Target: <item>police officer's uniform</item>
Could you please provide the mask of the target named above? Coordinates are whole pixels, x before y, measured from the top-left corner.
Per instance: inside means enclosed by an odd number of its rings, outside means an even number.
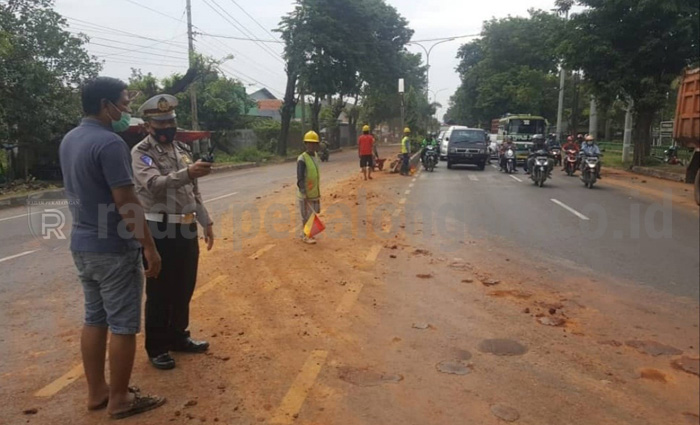
[[[212,222],[201,198],[196,180],[189,178],[188,167],[193,161],[189,146],[181,142],[161,143],[149,135],[132,149],[132,160],[136,191],[146,213],[146,218],[157,248],[162,258],[162,269],[159,277],[147,279],[147,297],[145,313],[146,349],[152,364],[160,369],[170,369],[175,366],[174,361],[169,355],[169,351],[203,352],[208,349],[209,343],[191,340],[187,330],[189,323],[189,304],[194,291],[197,273],[199,250],[197,231],[197,222],[206,229]],[[144,120],[172,120],[176,117],[174,110],[178,103],[174,96],[158,95],[145,102],[139,110]]]

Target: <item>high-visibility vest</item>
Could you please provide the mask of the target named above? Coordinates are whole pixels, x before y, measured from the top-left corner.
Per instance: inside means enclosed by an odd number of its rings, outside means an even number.
[[[401,153],[404,154],[410,153],[410,141],[408,137],[406,136],[402,139],[401,146]]]
[[[304,159],[306,167],[306,179],[305,183],[306,191],[306,199],[315,200],[320,198],[320,170],[315,156],[311,157],[306,151],[298,157],[297,161]],[[298,189],[298,196],[300,199],[304,199],[302,192]]]

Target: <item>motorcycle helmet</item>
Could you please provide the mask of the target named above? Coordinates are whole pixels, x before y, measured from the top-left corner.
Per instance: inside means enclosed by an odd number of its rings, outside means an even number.
[[[568,142],[572,142],[573,141],[573,137],[572,136],[568,136],[567,139]]]
[[[587,135],[585,138],[586,143],[590,145],[591,144],[593,143],[594,139],[595,138],[591,135]]]

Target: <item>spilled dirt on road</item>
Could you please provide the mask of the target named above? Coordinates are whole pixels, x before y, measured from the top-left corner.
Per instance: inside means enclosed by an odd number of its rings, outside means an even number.
[[[296,200],[289,188],[249,203],[234,203],[220,221],[216,249],[201,256],[198,290],[192,303],[191,330],[194,338],[210,340],[212,349],[205,355],[175,355],[179,367],[167,373],[150,368],[140,345],[133,380],[144,390],[169,397],[166,406],[127,422],[142,424],[202,423],[335,425],[494,424],[511,419],[521,424],[679,424],[698,414],[698,376],[689,372],[698,356],[698,302],[671,296],[627,282],[619,282],[546,260],[530,258],[526,249],[473,238],[467,232],[434,233],[431,222],[411,221],[399,200],[410,179],[380,172],[370,183],[353,178],[324,189],[321,215],[328,228],[315,245],[304,245],[298,238]],[[17,405],[0,407],[0,416],[10,423],[69,425],[109,423],[103,412],[84,412],[85,383],[82,379],[49,399],[32,398],[30,391],[16,398]],[[676,349],[654,355],[629,345],[628,341],[649,341]],[[43,364],[48,382],[63,373]],[[36,414],[22,414],[22,410],[36,408]]]

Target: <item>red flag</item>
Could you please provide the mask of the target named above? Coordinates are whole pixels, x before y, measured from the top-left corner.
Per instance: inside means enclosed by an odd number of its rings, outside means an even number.
[[[311,238],[325,230],[325,226],[317,215],[316,213],[312,213],[306,223],[304,227],[304,233],[307,238]]]

